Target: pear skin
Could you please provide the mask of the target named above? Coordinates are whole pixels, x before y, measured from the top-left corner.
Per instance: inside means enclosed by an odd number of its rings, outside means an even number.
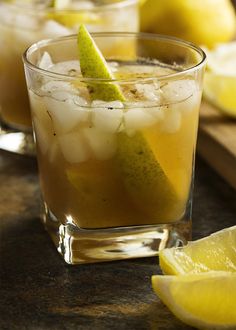
[[[132,138],[123,133],[119,133],[118,144],[118,148],[116,158],[125,186],[133,203],[145,217],[149,219],[149,223],[155,224],[160,222],[167,223],[180,219],[184,211],[184,204],[177,195],[174,187],[171,183],[163,169],[157,160],[153,151],[147,140],[145,138],[142,133],[136,133]]]
[[[125,101],[125,99],[118,85],[115,84],[115,82],[105,82],[105,80],[110,80],[114,79],[114,78],[103,56],[92,38],[84,25],[82,24],[79,29],[78,36],[78,44],[80,64],[81,70],[83,77],[88,78],[94,78],[94,82],[88,82],[90,94],[92,100],[102,100],[107,102],[116,100]],[[96,82],[96,78],[100,80],[99,82]],[[104,79],[104,83],[100,81]]]
[[[118,148],[116,158],[116,163],[118,167],[127,192],[138,210],[144,215],[144,222],[155,223],[161,221],[164,223],[178,220],[184,212],[182,203],[179,203],[179,198],[174,188],[155,156],[150,146],[141,132],[137,132],[135,136],[131,138],[124,132],[118,133]],[[111,80],[113,77],[103,56],[85,27],[81,25],[78,35],[78,43],[80,58],[80,66],[83,77],[88,78]],[[106,101],[125,100],[121,90],[114,82],[103,82],[98,84],[89,82],[88,86],[92,100],[96,99]]]

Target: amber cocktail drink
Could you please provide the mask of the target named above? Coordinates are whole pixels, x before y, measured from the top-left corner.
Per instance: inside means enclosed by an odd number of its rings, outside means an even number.
[[[190,44],[166,37],[137,34],[93,34],[94,39],[104,55],[115,79],[106,83],[116,84],[122,92],[125,101],[116,100],[108,101],[91,98],[91,89],[105,81],[85,78],[81,75],[76,41],[76,37],[63,38],[52,41],[42,41],[31,47],[25,55],[25,64],[38,157],[42,191],[45,207],[44,221],[58,248],[68,263],[90,262],[155,255],[161,247],[184,244],[191,234],[191,206],[194,160],[198,122],[198,113],[201,99],[203,67],[205,57],[201,50]],[[65,52],[58,54],[60,49],[69,49],[69,59]],[[127,50],[124,54],[122,47]]]

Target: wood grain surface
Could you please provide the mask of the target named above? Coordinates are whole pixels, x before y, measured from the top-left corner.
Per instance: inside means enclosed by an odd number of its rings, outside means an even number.
[[[208,163],[212,167],[233,187],[236,189],[236,120],[223,115],[211,105],[203,100],[200,111],[200,119],[198,140],[197,151]]]

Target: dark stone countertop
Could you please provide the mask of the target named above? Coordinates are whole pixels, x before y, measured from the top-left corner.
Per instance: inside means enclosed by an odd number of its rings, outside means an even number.
[[[152,291],[150,280],[152,274],[161,273],[156,258],[148,258],[106,263],[74,266],[66,265],[58,253],[39,220],[39,192],[36,161],[32,159],[0,153],[0,181],[1,185],[0,200],[1,256],[1,275],[0,330],[28,329],[32,330],[49,329],[61,330],[90,329],[140,329],[161,330],[192,329],[175,318]],[[197,158],[193,218],[193,239],[199,238],[226,227],[236,224],[236,192],[231,188],[201,160]]]

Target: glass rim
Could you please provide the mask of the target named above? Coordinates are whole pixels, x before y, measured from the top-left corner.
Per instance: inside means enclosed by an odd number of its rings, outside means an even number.
[[[99,83],[110,82],[114,82],[125,83],[137,81],[146,81],[159,80],[159,81],[175,79],[176,77],[180,77],[187,74],[187,73],[191,73],[201,69],[206,63],[206,59],[207,57],[204,51],[198,46],[188,41],[183,40],[178,38],[166,35],[148,33],[136,32],[93,32],[90,36],[99,37],[134,37],[139,39],[156,40],[172,43],[184,46],[193,50],[201,56],[201,59],[197,63],[190,67],[177,72],[167,74],[158,76],[151,75],[147,77],[142,78],[138,77],[130,78],[117,78],[111,79],[91,78],[87,78],[80,76],[72,76],[65,74],[57,73],[40,67],[30,62],[28,58],[33,52],[38,50],[42,47],[55,44],[59,42],[70,40],[77,40],[77,35],[75,34],[55,38],[51,39],[47,39],[41,40],[33,44],[26,49],[22,56],[23,60],[25,66],[32,70],[42,74],[46,74],[48,76],[63,79],[69,81],[76,81],[92,83],[93,82]]]
[[[20,10],[24,10],[27,14],[32,14],[35,16],[40,16],[41,14],[48,13],[52,13],[56,12],[58,13],[62,13],[66,11],[68,13],[76,13],[89,12],[94,13],[98,12],[102,10],[111,10],[124,7],[129,6],[133,4],[138,4],[138,0],[119,0],[113,3],[105,3],[103,4],[95,3],[93,7],[89,8],[69,8],[59,9],[47,7],[40,7],[36,8],[38,12],[35,12],[35,8],[24,6],[21,5],[23,4],[16,3],[12,3],[5,0],[0,3],[1,4],[6,5],[9,7],[15,8]]]

